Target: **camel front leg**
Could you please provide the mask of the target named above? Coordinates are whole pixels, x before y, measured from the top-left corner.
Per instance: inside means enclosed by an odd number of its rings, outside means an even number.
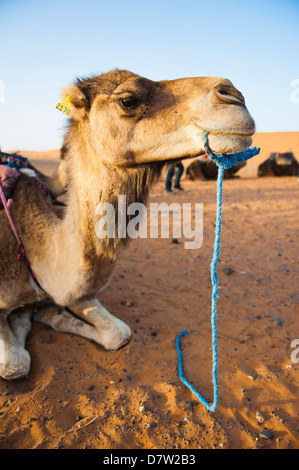
[[[28,352],[18,340],[14,334],[7,320],[7,315],[0,313],[0,376],[7,380],[15,380],[23,378],[28,375],[30,368],[30,356]],[[21,334],[20,338],[22,339],[23,335]]]
[[[10,313],[7,319],[11,329],[13,333],[17,340],[24,349],[25,346],[26,339],[31,329],[32,323],[31,323],[33,312],[32,307],[23,307]]]
[[[96,342],[108,350],[116,350],[128,343],[131,337],[131,330],[126,324],[108,312],[95,297],[90,299],[78,301],[67,307],[76,315],[90,324],[94,325],[97,335]]]
[[[97,338],[98,336],[95,327],[86,323],[73,315],[65,309],[54,304],[43,307],[34,314],[34,321],[44,324],[52,328],[56,331],[78,335],[83,337],[97,342]]]

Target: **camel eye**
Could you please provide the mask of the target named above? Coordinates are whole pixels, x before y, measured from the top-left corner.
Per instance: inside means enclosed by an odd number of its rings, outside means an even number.
[[[139,106],[139,101],[137,97],[131,96],[132,97],[125,98],[120,100],[120,102],[123,108],[131,110],[132,109],[134,109]]]

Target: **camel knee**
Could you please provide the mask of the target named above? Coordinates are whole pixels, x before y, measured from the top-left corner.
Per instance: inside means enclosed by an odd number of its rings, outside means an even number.
[[[30,362],[31,364],[30,356],[27,350],[20,347],[13,346],[8,349],[4,351],[3,357],[1,358],[0,367],[0,375],[3,379],[8,380],[16,380],[21,379],[27,376],[30,370]]]

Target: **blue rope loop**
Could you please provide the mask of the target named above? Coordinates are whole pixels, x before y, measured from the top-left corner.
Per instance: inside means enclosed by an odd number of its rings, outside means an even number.
[[[249,159],[258,154],[261,150],[256,148],[248,149],[242,152],[224,155],[217,155],[213,153],[209,147],[208,138],[208,132],[204,132],[203,136],[205,137],[204,147],[207,154],[218,166],[217,188],[217,200],[216,221],[214,247],[213,256],[211,264],[211,280],[212,286],[211,309],[212,345],[213,366],[212,371],[213,394],[214,396],[212,406],[199,393],[185,378],[183,374],[182,356],[180,349],[180,338],[188,334],[188,330],[183,330],[176,339],[176,346],[178,357],[178,370],[180,379],[191,391],[196,397],[206,408],[209,411],[215,412],[217,407],[219,398],[218,391],[218,379],[217,375],[218,363],[217,328],[217,309],[218,287],[217,266],[219,258],[220,248],[221,225],[222,213],[222,187],[224,171],[232,166]]]
[[[233,153],[235,154],[218,155],[214,154],[209,147],[208,138],[208,132],[203,132],[203,136],[205,139],[204,145],[205,151],[211,160],[213,160],[219,167],[223,167],[225,169],[230,169],[233,165],[237,165],[238,163],[243,162],[251,158],[259,153],[260,149],[255,148],[257,147],[247,149],[241,152]],[[219,181],[219,175],[218,178]]]

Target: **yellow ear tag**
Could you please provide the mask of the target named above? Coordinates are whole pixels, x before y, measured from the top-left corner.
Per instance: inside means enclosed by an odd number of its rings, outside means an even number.
[[[65,99],[61,102],[58,102],[55,107],[57,109],[68,116],[71,114],[71,107],[70,102],[71,104],[71,99],[69,95],[67,95]]]

